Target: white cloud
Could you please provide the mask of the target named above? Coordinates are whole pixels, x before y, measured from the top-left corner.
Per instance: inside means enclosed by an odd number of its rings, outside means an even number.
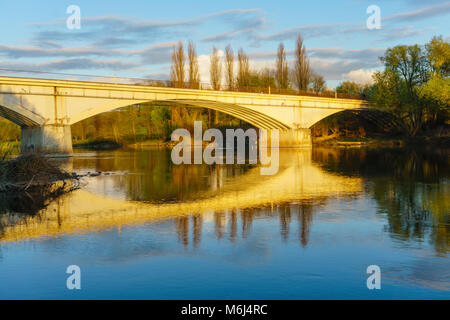
[[[372,76],[377,71],[373,69],[360,69],[356,70],[353,70],[347,73],[341,75],[344,80],[349,80],[357,83],[364,84],[373,84],[373,80]]]

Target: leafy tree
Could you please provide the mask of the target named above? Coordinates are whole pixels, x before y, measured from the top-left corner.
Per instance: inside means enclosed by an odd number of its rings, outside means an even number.
[[[275,72],[274,71],[267,68],[260,71],[251,71],[250,74],[249,85],[253,88],[257,90],[260,90],[270,88],[268,87],[275,88],[276,86],[276,81],[274,76]]]
[[[21,130],[19,126],[8,120],[4,119],[0,117],[0,134],[1,142],[8,141],[18,141],[20,140]]]
[[[419,96],[423,103],[427,105],[427,120],[434,125],[444,120],[449,118],[450,94],[450,78],[444,77],[440,74],[437,74],[431,77],[429,81],[422,85],[419,91]]]
[[[424,48],[417,45],[403,45],[388,49],[381,59],[385,66],[385,70],[374,75],[375,84],[371,94],[371,100],[381,109],[387,110],[395,115],[400,119],[405,132],[410,136],[415,136],[422,128],[426,122],[437,123],[439,119],[448,119],[449,94],[448,69],[450,53],[448,42],[443,41],[441,37],[434,37]]]
[[[357,95],[361,94],[362,90],[363,87],[359,84],[352,81],[345,81],[336,87],[336,92],[351,95]]]
[[[171,115],[169,108],[164,106],[154,106],[151,112],[151,118],[153,125],[154,125],[157,132],[163,139],[167,141],[170,140],[171,134],[171,127],[170,123]]]
[[[429,63],[434,75],[439,74],[443,77],[450,77],[450,43],[443,40],[442,36],[436,37],[436,36],[424,47],[426,47],[428,58]]]

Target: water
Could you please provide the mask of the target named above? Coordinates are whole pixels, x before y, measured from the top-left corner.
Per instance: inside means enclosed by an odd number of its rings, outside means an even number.
[[[0,298],[5,299],[266,299],[450,299],[450,213],[449,150],[381,149],[334,149],[286,150],[281,151],[279,173],[274,176],[262,176],[256,166],[176,166],[171,163],[169,150],[96,152],[80,151],[64,165],[78,173],[102,171],[101,176],[85,178],[81,189],[53,201],[44,209],[34,209],[31,202],[15,203],[6,199],[0,200]],[[66,267],[77,264],[81,269],[81,290],[67,290],[66,285]],[[368,265],[378,265],[381,269],[381,290],[367,290]]]

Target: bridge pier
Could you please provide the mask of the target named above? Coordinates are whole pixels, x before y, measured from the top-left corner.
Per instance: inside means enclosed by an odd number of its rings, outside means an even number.
[[[73,154],[72,144],[71,125],[43,125],[45,126],[27,127],[22,127],[21,134],[21,154],[32,153],[52,154],[69,156]]]
[[[286,131],[280,131],[279,139],[279,143],[280,147],[312,147],[311,129],[307,128],[296,128],[298,129],[293,129]]]

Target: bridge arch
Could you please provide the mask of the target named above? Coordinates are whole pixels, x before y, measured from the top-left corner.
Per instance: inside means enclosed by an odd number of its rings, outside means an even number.
[[[175,99],[173,100],[149,100],[129,103],[129,101],[125,102],[114,102],[98,107],[92,108],[80,113],[75,116],[70,118],[70,126],[76,123],[91,117],[107,112],[132,105],[154,102],[167,103],[180,106],[188,106],[196,108],[203,108],[218,111],[232,116],[248,123],[258,128],[267,130],[274,129],[285,131],[291,128],[286,124],[269,116],[255,110],[250,110],[240,105],[206,100]]]
[[[39,115],[32,112],[26,109],[19,105],[14,105],[8,104],[8,106],[0,103],[0,116],[22,127],[34,127],[41,126],[45,123],[45,119]]]

